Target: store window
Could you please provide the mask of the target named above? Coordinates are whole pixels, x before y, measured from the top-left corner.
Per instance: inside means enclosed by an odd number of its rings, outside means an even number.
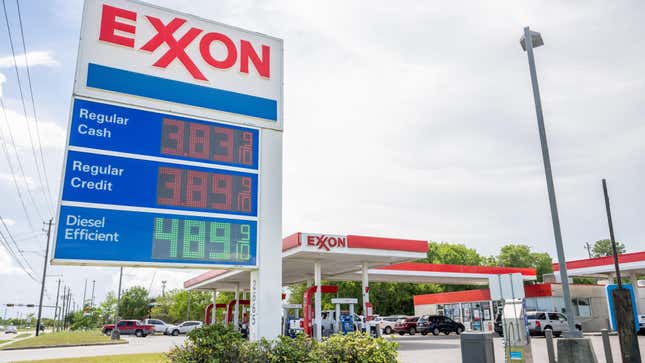
[[[590,317],[592,316],[591,305],[591,298],[573,298],[572,301],[573,308],[576,316],[583,317]]]

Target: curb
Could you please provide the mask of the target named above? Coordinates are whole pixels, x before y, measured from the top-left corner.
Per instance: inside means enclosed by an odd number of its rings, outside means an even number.
[[[73,344],[52,345],[44,346],[21,347],[11,348],[4,348],[0,347],[0,351],[26,350],[33,349],[59,348],[68,347],[98,346],[126,344],[130,343],[126,340],[122,340],[118,342],[100,343],[95,343]]]

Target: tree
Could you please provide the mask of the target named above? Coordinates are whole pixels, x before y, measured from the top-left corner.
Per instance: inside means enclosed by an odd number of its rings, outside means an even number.
[[[456,244],[443,242],[439,243],[435,242],[430,242],[428,248],[427,259],[422,261],[435,264],[447,264],[470,265],[482,265],[484,258],[474,249],[469,248],[462,244]]]
[[[613,256],[613,251],[611,245],[611,241],[608,239],[602,239],[604,240],[599,240],[594,243],[592,250],[592,255],[594,258],[601,257],[609,256]],[[616,250],[618,254],[622,254],[626,252],[625,245],[617,241],[616,242]]]
[[[543,274],[553,272],[552,259],[550,255],[546,253],[542,253],[532,252],[530,247],[526,245],[512,244],[501,247],[499,256],[497,256],[496,261],[500,266],[513,267],[535,268],[537,273],[537,281],[543,281]]]
[[[113,291],[107,293],[104,301],[97,307],[99,317],[101,324],[105,324],[109,323],[114,322],[116,311],[117,299]]]
[[[149,305],[148,291],[143,287],[139,286],[135,286],[124,291],[121,297],[119,308],[119,314],[121,318],[128,319],[143,319],[148,315]]]

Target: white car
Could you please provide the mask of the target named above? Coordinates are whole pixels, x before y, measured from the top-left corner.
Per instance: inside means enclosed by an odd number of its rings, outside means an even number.
[[[146,319],[142,321],[144,322],[143,323],[147,325],[152,325],[154,328],[154,332],[157,333],[165,333],[167,329],[170,325],[161,320],[157,319]]]
[[[9,327],[8,325],[5,331],[5,334],[17,334],[18,331],[17,330],[16,326],[10,325]]]
[[[180,334],[185,334],[195,329],[200,328],[204,325],[201,321],[186,321],[177,326],[173,325],[169,325],[163,334],[176,336]]]
[[[564,332],[568,331],[569,327],[568,326],[567,318],[564,314],[556,312],[540,311],[530,311],[526,313],[528,323],[529,333],[532,335],[543,335],[545,330],[551,330],[554,337],[559,337]],[[575,322],[576,329],[581,331],[581,326],[579,322]]]
[[[401,319],[401,317],[399,316],[388,316],[384,317],[379,317],[374,319],[378,322],[383,333],[388,335],[392,333],[395,325],[397,321]]]

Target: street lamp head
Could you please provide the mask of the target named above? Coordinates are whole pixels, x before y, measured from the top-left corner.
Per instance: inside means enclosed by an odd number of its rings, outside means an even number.
[[[532,47],[535,48],[544,45],[544,43],[540,33],[538,32],[533,31],[529,30],[529,32],[532,42]],[[525,35],[522,35],[520,42],[521,45],[523,50],[525,51],[527,50],[526,43]],[[529,28],[524,28],[527,29]]]

